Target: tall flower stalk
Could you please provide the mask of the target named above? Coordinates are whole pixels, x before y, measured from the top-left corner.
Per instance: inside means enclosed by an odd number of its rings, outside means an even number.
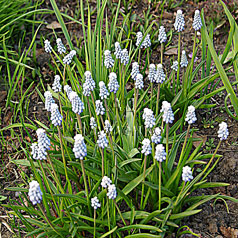
[[[178,32],[178,65],[177,76],[177,80],[176,93],[178,93],[179,85],[179,80],[180,66],[180,62],[181,58],[180,60],[181,49],[180,51],[181,45],[181,33],[184,29],[185,23],[184,18],[182,12],[182,10],[178,10],[177,12],[176,19],[174,25],[175,30]]]

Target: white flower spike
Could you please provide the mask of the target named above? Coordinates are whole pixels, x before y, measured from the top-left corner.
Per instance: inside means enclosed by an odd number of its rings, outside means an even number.
[[[171,107],[171,104],[166,101],[163,101],[162,103],[162,107],[160,112],[163,112],[163,121],[166,123],[172,123],[174,119],[174,115]]]
[[[52,90],[56,93],[57,93],[61,92],[62,88],[62,85],[60,83],[60,76],[59,75],[55,75],[53,84],[52,85]]]
[[[201,11],[197,10],[195,12],[193,23],[193,25],[192,25],[195,31],[199,31],[200,30],[202,26],[202,22],[200,14],[200,12]]]
[[[166,76],[164,72],[162,64],[158,64],[157,67],[156,75],[155,76],[155,82],[161,84],[165,81],[166,77]]]
[[[189,166],[185,166],[184,168],[183,166],[182,179],[184,182],[188,182],[192,180],[193,179],[192,172],[191,168]]]
[[[70,101],[72,105],[72,111],[77,114],[79,115],[83,112],[84,108],[84,105],[80,98],[76,92],[72,91],[69,96]]]
[[[149,67],[149,73],[148,78],[151,83],[154,83],[155,82],[156,74],[156,68],[155,64],[150,64]]]
[[[52,51],[52,47],[49,41],[49,40],[46,39],[44,42],[44,46],[46,54],[47,53],[51,53]]]
[[[109,91],[114,93],[115,94],[116,94],[119,88],[119,83],[118,85],[117,77],[116,73],[112,72],[109,74],[109,80],[108,87]]]
[[[142,74],[138,73],[140,74],[137,74],[135,84],[135,88],[138,89],[142,89],[144,86],[143,78]]]
[[[166,160],[166,154],[164,146],[162,144],[158,144],[156,147],[155,158],[158,162],[162,162]]]
[[[111,55],[111,54],[110,50],[105,50],[104,53],[104,64],[107,69],[112,68],[114,65],[114,61]]]
[[[108,186],[112,184],[112,182],[110,178],[106,176],[105,176],[102,178],[101,185],[103,188],[107,188]]]
[[[92,130],[96,128],[97,126],[96,121],[94,117],[91,117],[90,120],[90,125]]]
[[[58,105],[54,103],[51,105],[51,120],[53,125],[56,126],[60,126],[62,122],[62,118],[63,118],[58,109]]]
[[[45,98],[45,108],[49,113],[51,110],[51,106],[54,102],[55,104],[55,102],[50,91],[46,91],[44,94]]]
[[[182,51],[181,62],[180,63],[181,67],[187,67],[188,63],[187,56],[186,55],[186,51],[184,50]]]
[[[100,81],[99,84],[99,88],[100,90],[99,95],[101,99],[102,100],[107,99],[109,95],[109,93],[106,87],[104,82],[102,81]]]
[[[56,40],[58,53],[61,54],[66,53],[66,49],[63,43],[62,44],[62,40],[60,38],[56,38],[58,39]]]
[[[219,137],[221,141],[224,140],[226,140],[228,137],[229,133],[227,123],[223,122],[219,124],[218,137],[218,139]]]
[[[123,49],[122,52],[121,59],[121,63],[125,65],[127,65],[129,62],[129,55],[127,49]]]
[[[178,61],[174,61],[171,67],[171,69],[177,72],[178,68]]]
[[[137,62],[133,62],[132,65],[131,78],[134,80],[136,80],[136,77],[139,72],[140,74],[139,68],[139,64]]]
[[[146,156],[150,154],[151,154],[152,150],[150,142],[151,141],[147,138],[145,138],[142,142],[142,149],[141,153],[145,154]]]
[[[178,10],[176,15],[176,19],[174,25],[175,30],[178,32],[180,32],[184,30],[185,22],[182,12],[182,10]]]
[[[99,115],[104,115],[105,113],[105,108],[103,106],[102,102],[100,100],[96,100],[95,104],[96,106],[96,114]]]
[[[36,181],[34,180],[29,183],[29,190],[28,195],[33,205],[36,205],[38,203],[40,204],[42,200],[42,191],[41,191],[39,183]]]
[[[106,135],[104,131],[100,131],[98,134],[98,138],[97,143],[99,147],[103,149],[107,147],[108,147],[109,142],[108,141]]]
[[[91,205],[93,208],[95,210],[101,207],[101,205],[98,198],[97,197],[93,197],[92,199],[91,197]]]
[[[158,127],[157,126],[154,130],[153,135],[152,134],[151,139],[152,143],[158,144],[159,142],[160,144],[161,136],[161,129]]]
[[[144,123],[146,128],[151,129],[154,127],[156,119],[155,118],[152,110],[148,108],[144,108],[144,112],[142,116],[142,117],[145,121],[145,123]]]
[[[120,43],[119,42],[115,42],[115,52],[114,53],[117,59],[120,59],[122,54],[122,50],[120,46]]]
[[[195,107],[191,105],[188,107],[188,111],[186,115],[185,121],[187,121],[190,125],[197,121],[197,119],[195,111]]]
[[[73,151],[75,156],[75,158],[82,160],[87,156],[87,149],[86,145],[84,141],[84,137],[80,134],[77,134],[74,138],[75,142],[74,143]]]
[[[109,199],[115,199],[117,197],[117,193],[115,184],[112,184],[108,186],[108,191],[107,195]]]
[[[159,31],[158,40],[161,44],[166,42],[167,41],[167,37],[164,26],[160,26]]]

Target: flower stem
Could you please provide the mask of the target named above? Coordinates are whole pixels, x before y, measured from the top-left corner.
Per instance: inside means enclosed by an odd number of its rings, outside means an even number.
[[[180,74],[180,56],[181,58],[180,54],[181,40],[181,32],[179,32],[178,47],[178,63],[177,76],[177,80],[176,93],[178,93],[179,86],[180,82],[179,78]]]
[[[163,53],[164,47],[164,43],[161,43],[161,64],[163,64]]]
[[[168,144],[169,140],[169,123],[167,123],[166,126],[166,168],[168,164],[169,150],[169,142]]]
[[[87,96],[87,102],[90,116],[91,119],[92,115],[90,107],[89,98]]]
[[[96,209],[94,209],[94,238],[96,238]]]
[[[177,168],[179,166],[182,160],[184,152],[186,146],[187,140],[189,133],[191,125],[189,124],[185,138],[182,149],[178,163]]]
[[[159,162],[159,195],[158,193],[159,200],[159,204],[158,208],[160,211],[161,207],[161,162]]]
[[[79,126],[79,129],[81,133],[82,134],[83,134],[83,130],[82,125],[81,117],[78,113],[77,115],[76,113]]]
[[[157,96],[156,109],[156,118],[158,115],[159,108],[159,104],[160,90],[160,82],[158,85]]]
[[[146,166],[147,160],[147,156],[145,156],[144,163],[143,176],[142,187],[141,202],[140,206],[141,210],[143,206],[143,202],[144,190],[145,176]]]
[[[151,96],[150,107],[152,111],[152,105],[153,91],[153,82],[151,82]]]
[[[87,182],[85,170],[83,162],[83,160],[80,160],[82,170],[84,182],[86,194],[88,205],[89,211],[90,209],[89,194]]]
[[[104,176],[104,149],[100,149],[102,157],[102,179]]]
[[[135,147],[135,134],[136,128],[134,127],[136,127],[135,123],[136,115],[137,105],[138,93],[138,89],[135,89],[134,96],[134,110],[133,125],[133,144]]]

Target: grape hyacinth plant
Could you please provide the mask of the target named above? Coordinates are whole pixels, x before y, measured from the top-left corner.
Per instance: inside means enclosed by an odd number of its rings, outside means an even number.
[[[16,124],[7,126],[13,129],[20,125],[25,138],[18,149],[24,156],[11,161],[22,169],[21,175],[23,179],[17,188],[6,188],[12,191],[19,191],[19,198],[9,198],[9,204],[3,204],[9,211],[15,222],[19,219],[22,225],[18,227],[28,237],[166,237],[174,233],[178,237],[186,233],[194,234],[188,229],[184,229],[182,219],[201,212],[200,205],[216,199],[237,201],[220,193],[210,195],[196,196],[196,190],[229,185],[227,183],[213,182],[207,178],[222,156],[217,154],[221,145],[229,136],[228,126],[226,122],[219,124],[217,138],[219,142],[215,150],[206,155],[201,139],[194,136],[201,115],[197,117],[200,107],[209,108],[214,105],[207,103],[211,93],[207,94],[206,87],[210,90],[210,83],[219,78],[219,67],[210,72],[209,62],[203,64],[204,58],[208,60],[207,51],[213,59],[213,52],[208,38],[203,14],[196,10],[193,23],[188,22],[186,28],[195,30],[195,38],[199,30],[203,35],[199,38],[199,47],[195,47],[191,61],[186,56],[186,51],[180,51],[181,41],[185,27],[185,19],[181,10],[177,11],[174,28],[166,33],[162,20],[159,30],[153,27],[153,18],[140,25],[133,21],[130,15],[123,21],[124,27],[119,27],[117,16],[122,8],[119,3],[116,13],[109,16],[112,24],[108,24],[109,18],[105,20],[107,3],[86,9],[83,2],[80,8],[83,38],[78,41],[63,24],[57,10],[57,3],[53,7],[66,39],[58,38],[59,31],[55,31],[50,35],[51,39],[55,36],[54,45],[46,39],[42,47],[51,56],[49,63],[53,83],[41,80],[37,89],[46,109],[41,117],[33,120],[28,115]],[[165,52],[174,44],[173,37],[178,34],[178,51],[171,56]],[[193,64],[197,51],[203,56],[194,69]],[[97,14],[97,20],[89,27],[90,20],[94,18],[94,10]],[[211,87],[213,95],[223,89]],[[18,111],[25,112],[25,108],[19,103]],[[184,78],[179,70],[184,67]],[[185,50],[192,48],[183,44]],[[153,87],[156,82],[159,89]],[[195,147],[194,141],[200,141]],[[36,138],[31,132],[36,131]],[[47,90],[40,94],[42,88]],[[196,77],[196,83],[191,81]],[[89,11],[85,16],[85,9]],[[83,16],[88,17],[87,22]]]

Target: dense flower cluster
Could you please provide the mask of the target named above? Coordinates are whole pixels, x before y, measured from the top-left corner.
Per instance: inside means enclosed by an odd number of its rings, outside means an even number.
[[[187,56],[186,55],[186,51],[184,50],[182,51],[181,62],[180,63],[181,67],[187,67],[188,63]]]
[[[139,64],[137,62],[133,62],[132,65],[131,78],[134,80],[136,80],[136,77],[139,72],[140,74],[139,68]]]
[[[108,87],[109,91],[114,93],[115,94],[116,94],[119,88],[119,83],[118,85],[117,77],[116,73],[112,72],[109,74],[109,80]]]
[[[182,12],[182,10],[178,10],[176,15],[176,19],[174,25],[174,27],[176,31],[180,32],[184,30],[185,22]]]
[[[97,126],[97,125],[96,121],[94,117],[91,117],[90,120],[90,125],[91,129],[95,129]]]
[[[96,100],[95,104],[96,108],[96,114],[99,115],[104,115],[105,113],[105,108],[103,106],[102,102],[100,100]]]
[[[160,112],[163,112],[163,121],[166,123],[172,123],[174,119],[174,115],[171,107],[171,104],[166,101],[163,101],[162,103],[162,107]]]
[[[112,182],[110,178],[106,176],[105,176],[102,178],[101,185],[103,188],[107,188],[108,186],[112,184]]]
[[[104,128],[106,133],[110,133],[113,129],[109,121],[110,120],[105,120],[105,128]]]
[[[156,119],[155,118],[152,110],[148,108],[144,108],[144,112],[142,116],[142,117],[145,121],[145,123],[144,123],[146,128],[152,129],[154,127]]]
[[[93,209],[97,210],[96,209],[101,207],[101,205],[98,198],[97,197],[93,197],[92,199],[91,197],[91,205],[93,208]]]
[[[117,197],[117,193],[115,184],[111,184],[108,186],[108,190],[107,195],[109,199],[115,199]]]
[[[29,183],[29,190],[28,195],[33,205],[36,205],[37,203],[41,203],[42,199],[42,191],[41,191],[39,183],[36,181],[34,180]]]
[[[56,41],[57,45],[57,49],[60,55],[61,54],[66,53],[66,49],[63,43],[62,44],[62,40],[59,38],[58,37]]]
[[[60,83],[60,76],[59,75],[55,75],[53,84],[52,85],[52,90],[56,93],[61,92],[62,88],[62,85]]]
[[[69,54],[66,55],[63,59],[63,64],[65,64],[69,65],[72,61],[73,57],[76,55],[76,51],[75,50],[71,50]]]
[[[50,144],[51,146],[50,140],[45,132],[45,130],[41,128],[38,128],[36,131],[37,136],[38,140],[38,147],[42,147],[46,150],[50,150]]]
[[[46,91],[44,94],[45,98],[45,108],[49,113],[51,110],[51,106],[54,102],[55,104],[55,102],[50,91]]]
[[[158,162],[164,162],[162,161],[166,160],[166,154],[164,146],[162,144],[158,144],[156,147],[155,158]]]
[[[53,125],[56,126],[60,126],[62,122],[62,118],[63,118],[58,109],[58,105],[54,103],[51,105],[51,120]]]
[[[120,46],[120,43],[119,42],[115,42],[115,52],[114,53],[117,59],[120,59],[122,54],[122,50]]]
[[[147,34],[142,44],[145,49],[150,47],[151,45],[150,34]]]
[[[121,63],[125,65],[129,63],[129,55],[127,49],[123,49],[122,52],[121,59]]]
[[[100,131],[98,134],[98,138],[97,143],[100,148],[104,148],[108,147],[109,142],[108,141],[106,135],[104,131]]]
[[[158,144],[159,142],[160,144],[161,136],[161,129],[158,127],[157,126],[154,130],[153,135],[152,133],[151,139],[152,143]]]
[[[69,85],[65,85],[64,87],[64,91],[65,91],[68,98],[70,97],[70,93],[73,91],[71,87]]]
[[[193,179],[192,172],[191,168],[189,166],[185,166],[184,168],[183,166],[182,179],[184,182],[188,182],[192,180]]]
[[[109,95],[109,93],[106,87],[104,82],[102,81],[100,81],[99,84],[99,88],[100,92],[99,90],[99,95],[101,99],[101,100],[106,99],[107,99],[107,98]]]
[[[105,50],[104,53],[104,64],[107,69],[112,68],[114,65],[114,61],[111,55],[111,54],[110,50]]]
[[[137,74],[135,82],[135,88],[138,89],[142,89],[144,86],[143,78],[142,74],[138,73],[140,74]]]
[[[174,61],[171,67],[171,69],[177,72],[178,68],[178,61]]]
[[[195,107],[191,105],[188,107],[188,111],[186,115],[185,121],[189,122],[187,123],[190,124],[194,124],[192,123],[196,122],[197,119],[195,111]]]
[[[200,12],[201,11],[197,10],[195,12],[193,23],[192,25],[195,31],[196,31],[200,30],[202,26],[202,22],[200,14]]]
[[[136,46],[138,47],[140,44],[142,40],[143,36],[142,32],[137,32],[136,37]],[[141,44],[140,48],[143,48],[143,44]]]
[[[158,83],[162,84],[165,80],[166,76],[164,72],[162,64],[158,64],[157,67],[157,69],[155,77],[155,82]]]
[[[227,123],[223,122],[219,124],[218,137],[219,138],[221,139],[219,140],[226,140],[229,134]]]
[[[75,156],[75,158],[82,160],[87,156],[87,149],[86,145],[84,141],[84,137],[80,134],[77,134],[74,138],[75,142],[74,143],[73,151]]]
[[[86,71],[84,74],[85,77],[85,81],[83,85],[83,95],[87,97],[90,96],[91,92],[93,91],[96,86],[95,81],[93,79],[90,71]]]
[[[49,41],[49,40],[46,39],[44,42],[45,52],[47,53],[51,53],[52,51],[52,47]]]
[[[154,83],[155,82],[156,74],[156,68],[155,64],[150,64],[149,67],[149,73],[148,78],[151,83]]]
[[[165,27],[164,26],[160,26],[159,31],[158,40],[161,44],[166,42],[167,40],[167,36],[165,31]]]
[[[72,111],[77,114],[79,115],[83,112],[84,108],[84,105],[80,98],[76,92],[72,91],[69,96],[70,101],[72,105]]]
[[[145,154],[146,156],[150,154],[151,154],[152,150],[150,142],[151,141],[147,138],[145,138],[142,142],[142,149],[141,153]]]

